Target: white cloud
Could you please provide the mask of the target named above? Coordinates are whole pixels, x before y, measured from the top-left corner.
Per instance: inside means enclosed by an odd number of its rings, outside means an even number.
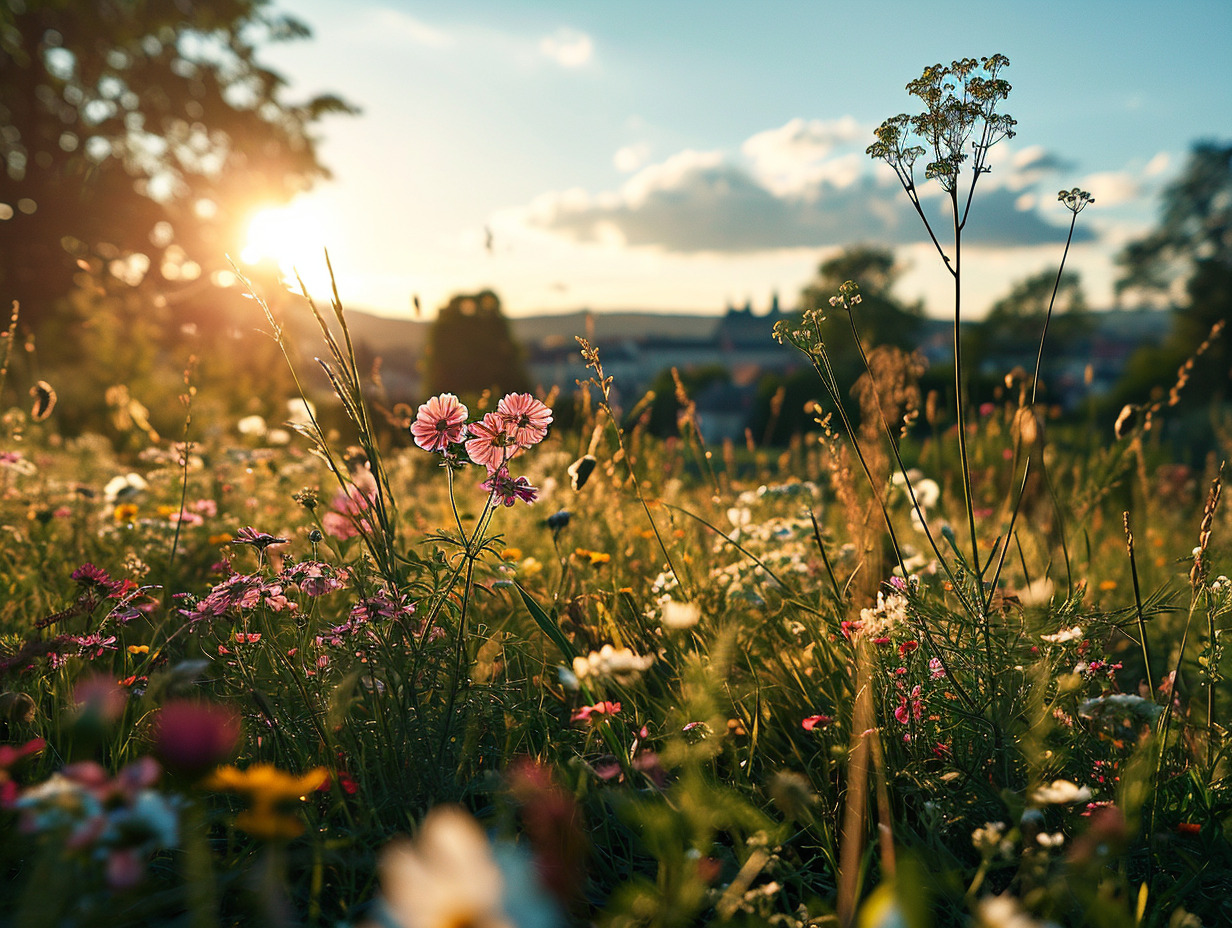
[[[371,35],[379,36],[386,40],[395,39],[406,39],[418,45],[437,48],[444,48],[453,45],[453,38],[443,31],[399,10],[384,8],[372,10],[371,17],[373,21]]]
[[[755,155],[752,169],[741,165],[720,151],[685,150],[641,169],[616,190],[595,194],[574,190],[539,197],[527,214],[529,225],[577,242],[646,247],[672,253],[750,253],[795,248],[821,248],[868,241],[897,245],[919,241],[927,234],[898,183],[857,152],[832,153],[820,123],[794,122],[783,128],[754,136],[741,151]],[[1065,232],[1042,217],[1032,192],[987,186],[977,197],[968,242],[991,248],[1058,241]],[[943,230],[947,226],[934,196],[926,196],[925,207]],[[1028,168],[1045,160],[1037,153],[1021,162]],[[758,173],[757,165],[776,167],[770,178]],[[1089,240],[1091,232],[1082,228],[1076,237]],[[804,155],[793,164],[787,153],[794,152]],[[847,139],[851,132],[833,133]]]
[[[1091,174],[1082,179],[1078,186],[1091,193],[1095,200],[1096,206],[1107,207],[1119,205],[1136,199],[1141,196],[1141,186],[1128,171],[1105,171]]]
[[[576,68],[584,66],[591,61],[594,51],[593,40],[585,33],[562,26],[550,35],[543,37],[539,43],[539,49],[542,54],[556,62],[560,66],[566,68]]]
[[[1169,153],[1165,151],[1161,151],[1151,158],[1144,168],[1142,173],[1146,177],[1155,177],[1167,172],[1171,166],[1171,157]]]
[[[841,169],[834,171],[835,159],[828,159],[837,147],[871,136],[871,131],[849,116],[832,121],[793,119],[782,126],[755,134],[743,143],[741,151],[750,162],[753,175],[765,186],[777,195],[804,194],[825,181],[844,187],[855,181],[859,171],[852,173],[850,165],[861,157],[855,151],[845,155]]]
[[[622,173],[631,173],[643,167],[649,159],[650,151],[649,145],[644,142],[622,147],[613,155],[613,163],[616,169]]]

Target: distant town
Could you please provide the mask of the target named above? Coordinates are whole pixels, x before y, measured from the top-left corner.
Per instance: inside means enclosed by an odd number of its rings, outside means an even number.
[[[776,322],[796,316],[771,298],[764,307],[730,305],[714,315],[649,312],[578,312],[509,318],[512,333],[523,349],[529,377],[543,394],[556,387],[568,392],[588,376],[574,336],[583,336],[599,348],[606,369],[622,402],[631,406],[662,373],[676,367],[682,373],[721,366],[730,376],[693,396],[703,433],[708,441],[742,437],[748,424],[759,385],[768,374],[783,377],[807,367],[807,360],[792,347],[779,345],[771,335]],[[1158,309],[1114,309],[1085,312],[1082,334],[1048,342],[1049,402],[1070,410],[1108,394],[1120,378],[1132,353],[1144,344],[1160,344],[1171,331],[1173,314]],[[382,317],[348,310],[348,318],[359,353],[370,358],[381,357],[381,379],[391,400],[418,403],[424,399],[423,360],[431,322]],[[979,358],[979,375],[999,379],[1015,367],[1033,368],[1037,341],[999,349]],[[951,363],[953,323],[943,319],[921,319],[919,348],[932,366]]]

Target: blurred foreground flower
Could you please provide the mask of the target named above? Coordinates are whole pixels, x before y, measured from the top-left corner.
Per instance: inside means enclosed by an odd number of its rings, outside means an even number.
[[[414,840],[395,841],[385,851],[381,860],[382,908],[380,925],[401,928],[546,928],[559,924],[559,915],[536,885],[534,871],[519,857],[496,853],[475,819],[459,807],[439,806],[429,812]]]
[[[269,840],[298,837],[304,830],[304,826],[297,816],[285,809],[290,803],[301,801],[330,777],[325,768],[316,768],[301,776],[289,774],[269,764],[255,764],[244,770],[229,766],[219,768],[203,783],[208,789],[241,793],[248,797],[250,807],[236,816],[235,826],[256,837]]]
[[[237,748],[241,732],[239,717],[232,711],[222,706],[193,700],[177,700],[166,704],[159,711],[153,726],[153,752],[169,773],[189,779],[199,778],[232,755]]]

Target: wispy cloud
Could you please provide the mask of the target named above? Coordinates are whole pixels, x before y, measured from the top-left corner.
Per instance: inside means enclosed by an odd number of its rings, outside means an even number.
[[[370,17],[372,30],[367,34],[381,37],[386,41],[409,41],[417,45],[436,48],[450,47],[454,44],[453,39],[448,33],[417,18],[399,10],[382,7],[371,10]]]
[[[564,68],[576,68],[584,66],[592,60],[594,52],[594,43],[589,35],[563,26],[551,34],[542,38],[539,43],[539,52]]]

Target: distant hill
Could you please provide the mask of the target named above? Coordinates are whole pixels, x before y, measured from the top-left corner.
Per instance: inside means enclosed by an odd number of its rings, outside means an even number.
[[[597,340],[631,335],[646,338],[709,338],[722,320],[722,315],[714,315],[645,311],[592,312],[580,310],[575,312],[511,317],[509,321],[515,338],[528,347],[572,340],[574,336],[587,337],[590,331]],[[354,343],[367,345],[370,350],[383,355],[421,354],[426,342],[430,321],[380,316],[357,310],[347,310],[347,319]],[[307,337],[317,337],[314,330]]]

